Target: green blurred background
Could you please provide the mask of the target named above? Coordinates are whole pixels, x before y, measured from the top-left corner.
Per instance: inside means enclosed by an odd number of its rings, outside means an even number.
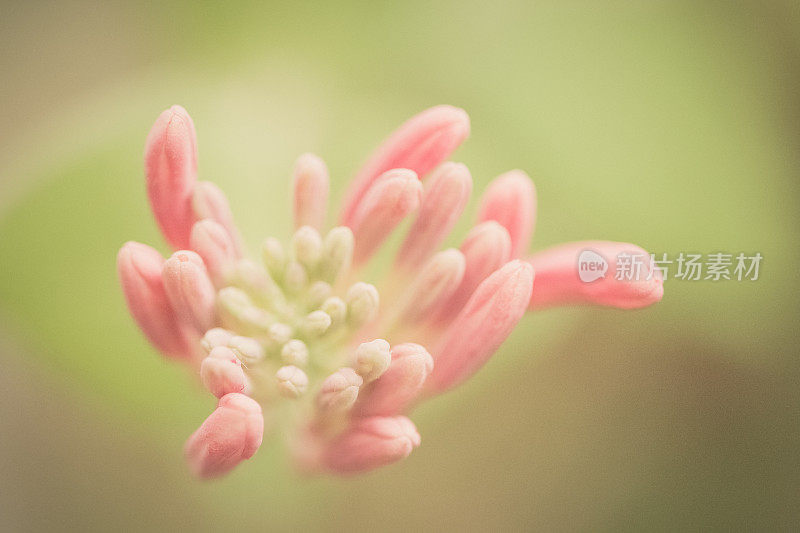
[[[0,11],[0,364],[0,530],[292,530],[559,530],[790,529],[798,527],[800,416],[798,345],[798,182],[800,135],[800,11],[796,2],[471,2],[232,3],[3,2]],[[472,119],[472,136],[454,157],[470,166],[479,192],[492,177],[509,168],[527,169],[537,183],[540,207],[534,249],[571,239],[599,238],[634,242],[653,252],[760,252],[764,257],[758,282],[666,282],[664,302],[640,312],[575,307],[528,316],[488,366],[466,385],[414,413],[424,444],[404,463],[358,478],[303,480],[292,474],[280,443],[268,441],[253,460],[220,482],[198,483],[189,476],[181,459],[182,443],[212,409],[213,402],[181,368],[164,362],[145,342],[125,310],[114,268],[116,249],[129,238],[164,247],[145,203],[141,159],[145,135],[160,111],[175,102],[186,106],[198,127],[201,175],[224,188],[249,244],[290,231],[287,183],[292,163],[302,151],[315,151],[329,163],[336,199],[369,151],[405,118],[433,104],[448,103],[466,108]]]

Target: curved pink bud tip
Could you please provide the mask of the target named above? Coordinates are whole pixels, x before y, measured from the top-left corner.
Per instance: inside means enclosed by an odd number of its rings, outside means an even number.
[[[212,478],[228,473],[241,462],[252,457],[262,443],[264,422],[260,405],[252,399],[240,393],[230,393],[221,398],[216,409],[188,439],[184,448],[184,454],[193,473],[202,478]]]
[[[320,411],[324,413],[333,412],[340,412],[348,410],[352,407],[359,393],[359,389],[363,384],[363,378],[359,375],[351,368],[344,367],[338,370],[326,378],[323,383],[317,397],[317,406]]]
[[[419,207],[422,191],[422,186],[414,172],[407,169],[393,169],[382,175],[364,197],[350,225],[355,238],[354,263],[358,264],[367,261],[404,217]]]
[[[172,307],[182,322],[193,327],[201,334],[214,326],[216,321],[215,301],[216,292],[199,255],[190,251],[180,251],[175,253],[163,264],[162,277],[167,296]]]
[[[220,288],[226,286],[228,273],[240,256],[237,251],[236,247],[229,234],[219,223],[209,219],[203,219],[194,224],[190,238],[191,249],[197,253],[206,267],[215,287]]]
[[[440,392],[461,383],[482,367],[510,334],[525,312],[533,286],[534,270],[531,265],[520,260],[515,260],[508,263],[490,276],[479,286],[463,310],[450,326],[434,351],[435,366],[426,386],[433,392]]]
[[[397,264],[407,270],[412,270],[430,257],[448,235],[462,213],[469,199],[472,189],[472,177],[466,166],[459,163],[447,162],[438,167],[427,181],[418,215],[409,232],[397,256]]]
[[[249,385],[239,360],[230,348],[223,346],[219,346],[214,348],[201,364],[200,371],[201,379],[204,385],[211,393],[220,398],[230,393],[248,393]]]
[[[318,230],[322,230],[326,216],[329,191],[329,177],[328,170],[323,160],[315,155],[308,153],[300,156],[296,162],[293,179],[293,198],[295,227],[310,226]]]
[[[238,255],[242,253],[241,237],[235,224],[231,210],[226,196],[222,190],[212,182],[205,181],[197,183],[194,189],[191,203],[193,212],[196,220],[201,219],[210,219],[215,221],[221,225],[228,233]]]
[[[322,462],[327,469],[340,474],[349,474],[363,472],[393,463],[407,457],[421,442],[420,437],[413,423],[407,417],[397,416],[395,417],[373,417],[355,420],[349,428],[326,447],[322,455]]]
[[[506,228],[511,238],[511,258],[518,258],[527,250],[534,229],[536,210],[536,192],[533,182],[526,173],[520,170],[512,170],[497,177],[490,183],[482,197],[478,217],[479,222],[491,220],[496,221]]]
[[[367,385],[357,401],[354,412],[358,416],[364,417],[381,415],[386,416],[402,413],[417,397],[434,365],[433,359],[426,349],[419,345],[411,343],[405,343],[393,347],[391,353],[391,363],[388,370],[376,381]]]
[[[192,356],[192,345],[195,340],[188,329],[180,323],[178,317],[170,305],[163,283],[161,274],[164,259],[156,250],[146,245],[134,242],[128,242],[120,250],[117,257],[118,274],[130,312],[141,329],[151,343],[161,352],[172,357],[186,359]]]
[[[507,230],[496,221],[488,221],[477,225],[468,233],[460,248],[465,258],[465,270],[460,284],[448,301],[442,307],[436,318],[439,323],[447,322],[459,313],[477,288],[487,277],[509,261],[511,252],[511,241]]]
[[[191,207],[191,198],[197,174],[196,136],[193,123],[185,109],[177,104],[161,113],[151,129],[146,141],[145,156],[145,166],[148,196],[156,220],[167,241],[175,248],[186,248],[189,244],[189,237],[194,218]]]
[[[661,300],[663,295],[663,281],[660,269],[652,267],[650,254],[634,244],[606,241],[586,241],[563,244],[534,254],[528,260],[536,270],[537,282],[530,301],[529,309],[538,309],[557,305],[590,304],[629,309],[645,307]]]
[[[341,216],[342,224],[350,226],[360,203],[368,191],[381,174],[393,168],[407,168],[413,170],[420,178],[446,159],[469,136],[470,126],[469,118],[464,110],[451,106],[441,105],[426,110],[408,120],[395,131],[374,153],[357,175],[350,187]]]

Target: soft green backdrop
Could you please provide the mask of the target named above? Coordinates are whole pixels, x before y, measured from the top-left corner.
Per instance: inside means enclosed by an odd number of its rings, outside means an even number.
[[[787,529],[798,526],[800,418],[798,349],[798,224],[800,12],[795,2],[451,2],[245,3],[176,2],[155,4],[4,1],[0,8],[0,338],[0,530],[307,529],[558,530]],[[294,158],[310,150],[328,160],[337,200],[354,171],[380,139],[412,113],[441,102],[467,108],[474,134],[454,157],[471,167],[478,192],[499,172],[519,166],[535,177],[540,203],[534,249],[570,239],[601,238],[634,242],[653,252],[760,252],[765,257],[758,282],[666,282],[664,302],[645,311],[627,312],[589,308],[556,310],[528,317],[488,366],[468,384],[414,413],[425,444],[402,464],[354,479],[299,480],[288,467],[280,444],[268,442],[253,460],[221,482],[201,484],[188,477],[180,456],[182,443],[214,404],[180,368],[166,363],[144,342],[125,310],[113,267],[117,247],[130,238],[164,247],[147,209],[141,159],[145,135],[158,113],[173,102],[186,106],[198,127],[201,175],[226,190],[249,245],[288,232],[287,180]]]

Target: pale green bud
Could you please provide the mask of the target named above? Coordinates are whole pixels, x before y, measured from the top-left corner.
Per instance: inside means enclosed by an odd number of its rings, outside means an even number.
[[[269,338],[277,344],[282,345],[289,341],[293,333],[292,329],[289,325],[281,323],[274,323],[269,326],[268,333]]]
[[[296,261],[305,266],[309,271],[313,271],[316,267],[320,259],[322,252],[322,240],[317,230],[309,226],[302,226],[294,234],[291,242],[293,255]]]
[[[320,278],[333,284],[341,274],[349,270],[352,260],[354,245],[354,239],[352,231],[347,227],[341,226],[332,229],[326,236],[323,243],[322,257],[320,262],[319,271]]]
[[[272,277],[276,280],[281,280],[286,264],[286,254],[283,246],[280,241],[272,237],[268,237],[262,244],[262,258],[265,266]]]
[[[308,275],[306,270],[299,262],[291,261],[287,265],[284,274],[284,286],[289,293],[296,294],[303,290],[306,286],[308,282]]]
[[[328,314],[331,318],[332,326],[338,326],[344,323],[347,315],[347,306],[341,298],[335,296],[326,299],[321,306],[320,309]]]
[[[377,290],[373,285],[362,282],[357,282],[348,289],[345,299],[348,309],[347,321],[351,326],[356,327],[360,326],[373,319],[377,314],[379,303],[379,295]]]
[[[271,306],[276,310],[282,309],[285,304],[285,298],[279,287],[265,270],[253,261],[245,259],[239,261],[228,276],[231,283],[245,291],[253,298],[261,303]]]
[[[322,281],[316,281],[309,286],[307,293],[307,300],[309,307],[314,308],[318,307],[331,295],[332,289],[329,283]]]
[[[386,340],[380,339],[375,340],[359,345],[355,352],[355,371],[363,378],[365,382],[370,382],[380,377],[389,367],[391,360],[390,345]]]
[[[278,392],[283,396],[290,399],[295,399],[302,395],[306,390],[309,382],[308,377],[302,369],[292,365],[282,367],[277,371],[275,376],[277,381]]]

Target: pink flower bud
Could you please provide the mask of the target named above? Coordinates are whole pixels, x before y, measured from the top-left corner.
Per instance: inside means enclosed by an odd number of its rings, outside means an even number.
[[[422,192],[422,186],[414,172],[407,169],[394,169],[387,172],[381,176],[363,198],[350,224],[355,238],[354,263],[359,264],[368,260],[377,249],[403,219],[406,215],[418,208]]]
[[[216,321],[215,301],[216,292],[201,259],[196,253],[189,251],[180,251],[173,254],[171,258],[164,263],[162,274],[165,289],[171,305],[182,322],[193,327],[201,334],[214,326]]]
[[[535,223],[536,201],[536,191],[533,183],[526,173],[520,170],[512,170],[501,175],[493,180],[487,188],[482,197],[477,221],[481,222],[492,220],[496,221],[506,228],[511,238],[511,258],[518,258],[526,251],[533,233]]]
[[[361,417],[394,415],[404,412],[409,405],[416,399],[434,365],[432,357],[422,346],[410,342],[393,347],[391,353],[391,362],[387,371],[376,381],[367,385],[359,396],[354,409],[354,414]]]
[[[184,448],[185,456],[193,473],[202,478],[211,478],[226,474],[243,461],[250,458],[261,445],[263,434],[264,422],[260,405],[252,399],[240,393],[230,393],[221,398],[216,409],[188,439]]]
[[[536,287],[531,297],[529,309],[539,309],[557,305],[590,304],[627,309],[646,307],[661,300],[663,293],[663,281],[659,268],[651,272],[650,255],[641,248],[632,244],[606,241],[586,241],[563,244],[537,253],[527,259],[536,270]],[[583,252],[593,253],[597,260],[606,270],[583,281],[579,275],[580,257]],[[618,275],[619,264],[618,257],[621,253],[630,257],[630,275]]]
[[[533,286],[534,271],[530,264],[514,259],[483,281],[464,308],[445,333],[433,353],[435,366],[426,386],[433,392],[441,392],[466,380],[485,364],[511,332],[525,312]]]
[[[465,273],[466,261],[462,252],[454,249],[447,249],[436,254],[421,268],[419,273],[400,297],[399,323],[416,324],[434,315],[448,305],[449,300],[461,284]]]
[[[481,282],[507,262],[510,258],[511,243],[507,230],[495,221],[488,221],[477,225],[469,232],[460,248],[465,258],[465,270],[460,284],[446,303],[441,306],[441,310],[437,315],[435,320],[440,324],[446,323],[458,314]]]
[[[327,167],[319,157],[308,153],[300,156],[295,165],[293,184],[294,215],[295,229],[304,226],[310,226],[320,231],[323,227],[326,213],[329,190],[329,179]]]
[[[205,387],[218,398],[230,393],[248,393],[249,384],[239,360],[231,349],[224,346],[219,346],[211,350],[210,355],[201,362],[200,373],[201,379]]]
[[[396,462],[407,457],[420,443],[420,437],[413,423],[407,417],[397,416],[395,417],[375,417],[356,419],[348,429],[328,445],[322,453],[322,462],[325,468],[339,474],[352,474],[367,471]]]
[[[464,164],[447,162],[436,169],[426,183],[419,213],[399,251],[396,262],[402,269],[411,270],[429,258],[450,232],[464,210],[472,190],[472,180],[470,172]]]
[[[227,198],[221,189],[212,182],[205,181],[196,183],[193,193],[191,204],[196,219],[210,219],[215,221],[225,228],[228,233],[238,255],[242,254],[241,238],[233,218]]]
[[[145,166],[147,181],[147,191],[153,213],[158,224],[167,241],[176,249],[188,247],[191,228],[195,220],[191,206],[191,199],[197,175],[196,137],[193,122],[184,108],[175,105],[161,113],[151,129],[146,141],[145,156]]]
[[[469,118],[464,110],[446,105],[441,105],[426,110],[410,119],[398,128],[374,153],[353,181],[344,204],[341,218],[342,224],[350,226],[362,200],[380,175],[394,168],[408,168],[421,177],[446,159],[468,137],[470,128]]]
[[[203,219],[194,224],[190,238],[191,247],[201,258],[215,287],[220,288],[227,284],[227,276],[240,257],[236,250],[236,247],[229,234],[220,224],[210,219]]]
[[[191,358],[196,339],[190,329],[180,323],[177,315],[170,305],[163,283],[161,274],[164,259],[156,250],[146,245],[134,242],[128,242],[120,250],[117,257],[117,267],[120,280],[130,312],[150,342],[165,355],[183,359]]]
[[[363,378],[356,373],[352,368],[342,368],[337,371],[326,378],[317,397],[317,406],[320,413],[329,413],[346,411],[350,409],[358,396],[359,390],[363,383]]]

